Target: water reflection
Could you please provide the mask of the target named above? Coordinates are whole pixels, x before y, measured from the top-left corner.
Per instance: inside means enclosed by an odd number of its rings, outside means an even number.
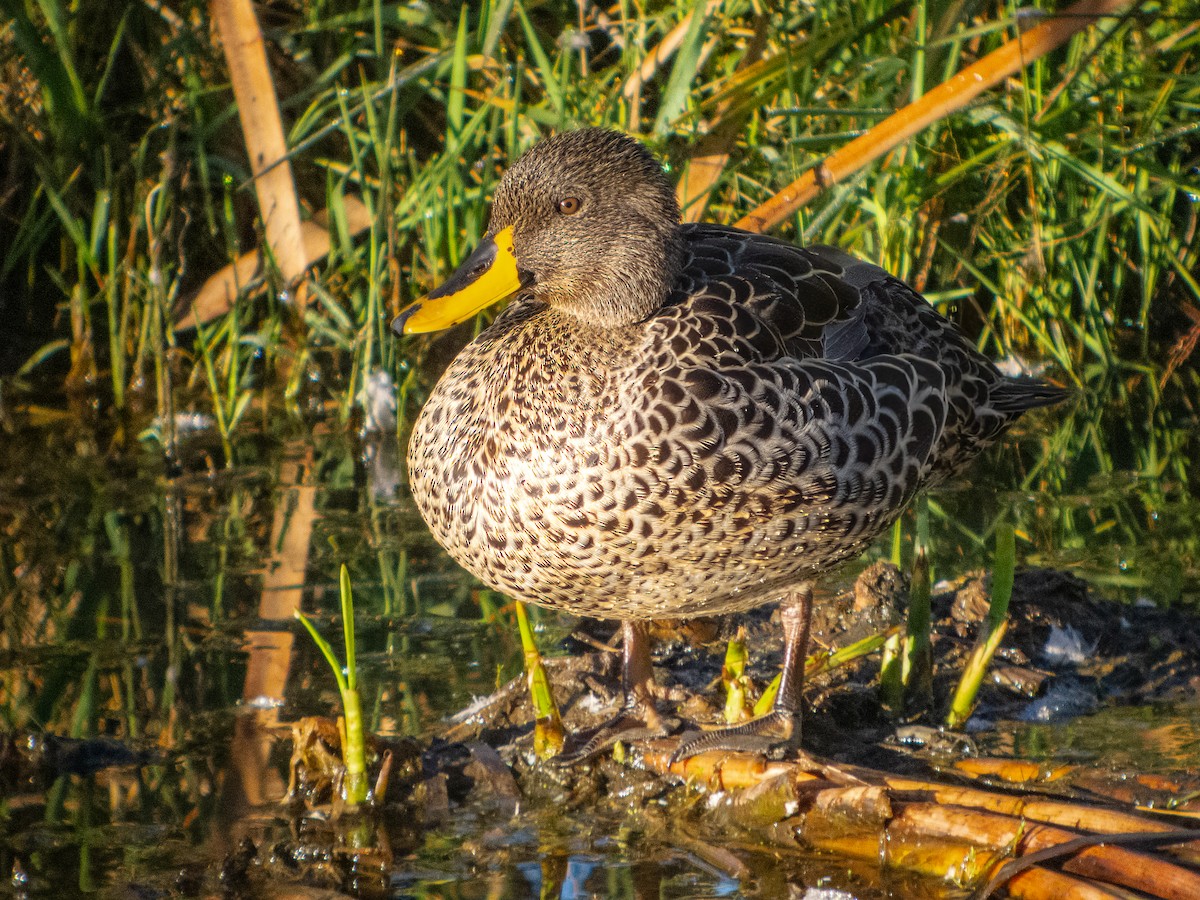
[[[336,572],[345,561],[354,579],[366,710],[374,731],[417,735],[519,672],[522,653],[502,598],[480,591],[435,548],[400,487],[397,444],[378,435],[365,443],[337,428],[247,435],[238,446],[238,467],[216,470],[212,434],[182,435],[181,474],[170,478],[154,445],[109,453],[106,438],[59,415],[42,425],[18,411],[0,446],[0,709],[7,735],[108,738],[140,755],[140,764],[66,770],[60,761],[8,748],[0,788],[0,869],[14,873],[14,889],[29,896],[68,896],[81,891],[125,895],[130,884],[185,897],[213,890],[210,870],[248,835],[261,850],[295,840],[299,825],[276,805],[284,790],[287,752],[277,726],[304,714],[328,714],[334,707],[335,688],[314,647],[296,638],[290,612],[299,605],[328,627],[337,613]],[[1164,404],[1153,384],[1125,379],[1083,394],[1073,411],[1030,419],[1023,432],[906,520],[931,548],[938,577],[988,565],[992,531],[1002,515],[1016,519],[1025,562],[1068,568],[1116,600],[1200,605],[1197,486],[1200,432],[1190,398]],[[473,810],[427,830],[392,822],[386,839],[391,859],[380,891],[396,896],[525,897],[735,896],[838,878],[834,883],[862,898],[888,895],[878,873],[845,861],[763,858],[746,851],[754,876],[747,882],[670,843],[628,832],[621,820],[534,822]],[[1198,752],[1195,710],[1141,707],[1099,713],[1069,724],[1007,726],[985,736],[998,752],[1113,760],[1117,766],[1174,765]],[[549,647],[570,622],[534,612]],[[904,896],[950,896],[945,885],[920,883]]]

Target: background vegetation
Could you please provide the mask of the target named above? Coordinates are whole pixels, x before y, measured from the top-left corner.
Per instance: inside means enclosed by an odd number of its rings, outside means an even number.
[[[591,123],[627,129],[651,143],[680,183],[687,217],[733,222],[836,149],[1048,13],[1007,3],[957,2],[770,4],[741,0],[593,4],[498,0],[480,4],[347,2],[275,5],[259,8],[305,213],[328,223],[333,246],[312,271],[304,305],[268,261],[229,311],[197,329],[178,327],[207,277],[263,241],[223,56],[201,3],[0,2],[0,186],[0,397],[66,397],[73,417],[95,430],[97,448],[127,447],[135,436],[162,440],[172,461],[175,433],[194,421],[218,433],[217,466],[253,461],[265,423],[333,417],[343,424],[377,408],[363,387],[382,369],[400,399],[400,432],[440,367],[467,334],[396,341],[386,330],[391,315],[450,271],[482,234],[491,189],[509,161],[546,133]],[[1194,1],[1133,2],[821,197],[780,225],[788,239],[843,245],[907,278],[1013,370],[1037,370],[1079,389],[1076,409],[1002,471],[1007,483],[1058,499],[1019,508],[1018,535],[1036,546],[1082,550],[1092,534],[1115,528],[1131,547],[1153,529],[1175,548],[1168,576],[1175,585],[1198,564],[1190,513],[1200,447],[1195,436],[1200,379],[1192,352],[1199,338],[1200,10]],[[995,524],[946,516],[935,501],[929,521],[981,549]],[[356,199],[366,207],[369,227],[357,235],[346,208]]]
[[[696,180],[701,163],[718,173],[711,194],[689,197],[689,215],[732,222],[849,139],[1039,18],[1040,11],[1004,3],[953,2],[797,4],[785,10],[748,0],[591,4],[537,2],[276,4],[261,10],[303,200],[310,211],[330,210],[335,247],[314,278],[314,304],[294,311],[269,269],[234,311],[199,334],[170,325],[204,278],[258,242],[253,194],[222,60],[201,4],[2,2],[10,22],[0,26],[0,330],[0,371],[88,392],[102,407],[125,408],[168,359],[180,382],[205,386],[229,419],[243,390],[270,404],[318,380],[320,397],[348,412],[365,371],[381,366],[397,371],[418,352],[385,336],[386,317],[453,266],[484,229],[489,192],[506,162],[549,131],[596,123],[630,130],[652,143],[680,178]],[[1139,365],[1156,382],[1195,386],[1194,374],[1177,371],[1191,346],[1180,344],[1168,367],[1164,355],[1185,335],[1195,336],[1200,77],[1196,4],[1142,2],[1093,28],[804,210],[781,228],[788,238],[837,243],[878,261],[925,290],[997,355],[1049,362],[1060,377],[1075,384]],[[352,241],[338,211],[349,194],[361,197],[373,216],[369,234]]]

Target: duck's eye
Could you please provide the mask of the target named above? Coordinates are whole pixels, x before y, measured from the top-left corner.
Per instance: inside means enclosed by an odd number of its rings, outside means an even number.
[[[563,198],[559,201],[558,206],[560,212],[565,215],[573,215],[579,212],[581,208],[581,202],[579,198],[572,196]]]

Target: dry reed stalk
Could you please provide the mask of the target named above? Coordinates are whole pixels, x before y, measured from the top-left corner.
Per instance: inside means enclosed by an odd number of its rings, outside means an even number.
[[[743,133],[752,108],[744,104],[735,104],[728,98],[719,104],[713,119],[702,136],[692,148],[677,185],[677,197],[684,222],[699,222],[703,218],[709,198],[726,167],[732,152]],[[737,67],[737,73],[743,73],[762,59],[766,50],[769,19],[766,15],[756,17],[754,35]]]
[[[1012,896],[1025,898],[1074,897],[1089,900],[1129,896],[1124,887],[1164,900],[1200,897],[1200,873],[1170,860],[1166,855],[1134,850],[1114,844],[1171,839],[1186,861],[1195,851],[1198,842],[1187,842],[1185,833],[1148,816],[1038,796],[1020,796],[897,776],[858,767],[837,767],[805,762],[767,761],[753,754],[710,752],[668,766],[674,742],[661,740],[648,747],[641,758],[649,770],[678,775],[713,792],[725,794],[716,807],[717,816],[776,845],[801,841],[813,847],[865,859],[885,857],[890,866],[950,878],[958,883],[978,883],[1006,860],[1038,854],[1062,860],[1063,874],[1045,868],[1039,855],[1013,873],[1007,888]],[[1060,777],[1067,773],[1034,766],[1010,766],[1026,782],[1040,773]],[[975,768],[991,773],[1006,770],[995,759]]]
[[[1021,872],[1011,878],[1004,886],[1011,900],[1132,900],[1128,892],[1120,891],[1044,868],[1035,866]]]
[[[1129,0],[1083,0],[1007,43],[928,92],[916,101],[904,107],[830,155],[736,223],[737,227],[758,232],[770,229],[818,196],[825,189],[843,180],[931,124],[962,108],[974,98],[1037,59],[1060,46],[1075,34],[1099,18],[1113,14],[1128,5]]]
[[[739,790],[752,787],[783,774],[801,780],[818,780],[819,776],[799,770],[793,763],[768,761],[754,754],[732,754],[720,751],[698,754],[670,765],[669,760],[677,741],[655,741],[647,745],[642,759],[646,767],[660,774],[671,773],[703,785],[711,790]]]
[[[1045,783],[1059,780],[1072,772],[1075,767],[1067,765],[1056,765],[1052,766],[1020,760],[978,757],[959,760],[954,763],[954,769],[973,777],[988,777],[1015,784]]]
[[[1072,829],[1103,833],[1166,832],[1174,830],[1175,826],[1148,817],[1092,805],[1055,800],[1037,796],[1021,796],[885,775],[888,787],[905,795],[925,794],[937,803],[974,808]]]
[[[267,240],[282,275],[289,284],[298,283],[307,267],[302,235],[299,202],[297,197],[277,98],[267,59],[262,33],[249,0],[209,0],[210,15],[216,26],[228,65]]]
[[[1169,803],[1174,812],[1200,812],[1200,779],[1188,774],[1178,773],[1169,776],[1152,773],[1117,774],[1110,771],[1089,769],[1070,765],[1047,766],[1023,761],[988,758],[974,758],[957,761],[953,767],[965,775],[975,778],[989,778],[1020,785],[1062,783],[1074,790],[1087,792],[1117,803],[1147,806],[1165,806]]]
[[[1098,842],[1113,835],[1087,835],[1054,826],[1031,823],[1018,817],[937,803],[913,803],[897,802],[895,816],[889,824],[889,831],[898,826],[938,840],[960,841],[994,850],[1009,849],[1017,858],[1073,842],[1082,837],[1093,838]],[[1194,900],[1200,896],[1200,874],[1154,855],[1099,843],[1072,854],[1063,863],[1062,868],[1069,873],[1130,888],[1164,900]]]
[[[684,16],[645,57],[640,65],[625,84],[622,90],[622,94],[630,104],[629,130],[636,131],[640,129],[640,118],[641,94],[646,82],[653,78],[659,67],[665,63],[681,45],[689,30],[692,20],[698,9],[693,9]],[[707,17],[718,9],[723,0],[709,0],[702,14]]]
[[[1128,850],[1123,847],[1100,844],[1080,851],[1064,861],[1062,867],[1065,872],[1138,890],[1163,900],[1197,900],[1200,896],[1200,873],[1149,853]],[[1021,840],[1018,856],[1033,853],[1067,843],[1079,837],[1076,833],[1048,826],[1037,825],[1030,829]],[[1105,835],[1089,835],[1099,841],[1104,839]]]

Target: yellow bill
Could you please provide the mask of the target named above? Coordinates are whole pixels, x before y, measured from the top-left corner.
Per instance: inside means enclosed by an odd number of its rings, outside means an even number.
[[[508,226],[482,242],[444,283],[424,297],[415,301],[399,313],[391,326],[396,335],[430,332],[447,328],[471,317],[486,307],[511,295],[521,288],[522,282],[512,243],[512,226]]]

